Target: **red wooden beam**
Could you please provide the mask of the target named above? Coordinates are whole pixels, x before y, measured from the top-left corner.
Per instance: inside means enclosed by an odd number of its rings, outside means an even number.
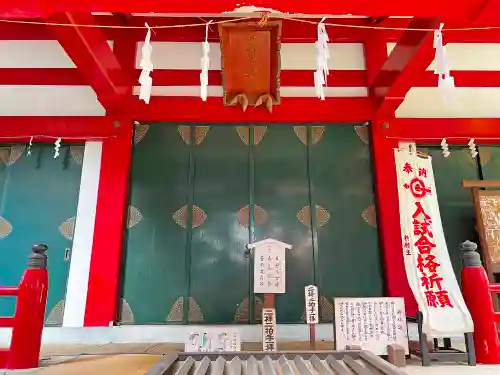
[[[253,0],[250,5],[290,13],[319,14],[335,14],[339,15],[348,14],[363,16],[385,16],[390,15],[424,17],[434,17],[438,16],[453,18],[463,9],[472,9],[477,2],[476,0],[462,0],[458,6],[457,1],[447,0],[438,1],[432,0],[410,1],[403,2],[398,0],[382,0],[332,1],[326,0],[313,2],[309,1],[271,0]],[[153,0],[131,1],[109,0],[75,0],[67,2],[62,2],[58,0],[46,0],[42,1],[30,0],[18,0],[14,2],[5,0],[0,3],[0,16],[21,16],[25,13],[31,16],[41,12],[39,4],[43,3],[44,10],[49,10],[53,12],[90,12],[153,13],[219,13],[231,11],[241,6],[233,0],[193,0],[173,1]]]
[[[87,85],[85,80],[77,69],[71,68],[0,68],[0,85]],[[199,86],[199,70],[173,70],[163,69],[153,71],[151,75],[155,86]],[[500,71],[452,71],[456,87],[500,87]],[[367,87],[367,72],[362,70],[336,71],[329,70],[328,87]],[[314,87],[313,76],[313,71],[307,70],[282,70],[280,76],[281,86]],[[413,87],[437,87],[438,76],[432,71],[425,71],[414,83]],[[208,71],[210,85],[222,85],[222,76],[220,71]],[[132,66],[130,75],[132,84],[136,85],[140,72]],[[129,59],[121,59],[118,55],[117,42],[114,50],[123,67],[126,61],[135,61],[133,56]]]
[[[14,141],[16,142],[25,141],[29,141],[30,137],[34,137],[34,142],[53,142],[55,138],[62,137],[64,142],[72,141],[76,142],[95,139],[110,138],[120,137],[125,131],[121,124],[121,119],[112,117],[52,117],[46,116],[20,117],[16,116],[14,117],[0,117],[1,121],[0,132],[0,140],[4,142]]]
[[[52,26],[52,30],[56,36],[61,45],[77,67],[83,77],[94,90],[100,102],[106,110],[116,112],[128,102],[128,96],[131,92],[131,87],[127,82],[127,78],[123,72],[119,62],[108,44],[105,36],[101,29],[89,27],[80,27],[76,25],[94,25],[92,14],[78,13],[56,13],[46,19],[53,23],[61,23],[75,25],[71,27]]]
[[[500,118],[424,118],[420,119],[396,118],[388,123],[388,128],[384,129],[383,133],[386,138],[390,139],[411,141],[414,140],[418,143],[435,144],[440,144],[442,138],[446,138],[448,143],[453,144],[466,144],[470,138],[474,138],[478,144],[498,144],[500,140]]]
[[[409,23],[409,28],[416,29],[427,29],[431,31],[423,31],[409,30],[405,31],[373,80],[373,82],[370,86],[370,93],[375,101],[379,119],[392,118],[396,110],[403,101],[406,95],[416,80],[416,77],[424,71],[432,61],[434,56],[434,52],[432,43],[433,35],[433,31],[438,25],[440,21],[436,18],[427,19],[415,18]]]
[[[272,123],[284,122],[293,123],[332,122],[340,123],[368,121],[374,113],[372,103],[369,98],[328,98],[324,101],[314,98],[282,98],[280,105],[274,107],[271,114],[264,107],[248,108],[244,113],[240,106],[224,106],[221,98],[209,97],[205,103],[201,99],[192,97],[152,97],[150,103],[146,104],[136,98],[133,103],[130,114],[131,118],[140,121],[202,122],[223,123],[265,122]]]

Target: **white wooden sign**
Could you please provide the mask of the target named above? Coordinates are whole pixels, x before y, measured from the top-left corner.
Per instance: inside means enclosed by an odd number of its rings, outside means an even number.
[[[313,285],[309,285],[305,287],[305,302],[306,316],[307,324],[319,324],[318,303],[318,290],[317,286]]]
[[[263,351],[269,352],[273,352],[277,351],[276,328],[276,313],[275,309],[270,309],[264,308],[262,311],[262,339]]]
[[[355,345],[360,347],[364,350],[369,350],[378,355],[387,355],[387,344],[399,344],[405,349],[405,353],[409,354],[407,328],[404,302],[404,298],[337,298],[335,301],[335,334],[336,350],[345,350],[347,345]]]
[[[291,245],[272,239],[267,239],[247,245],[249,249],[255,249],[254,258],[254,292],[268,294],[281,294],[285,293],[286,286],[285,285],[286,271],[285,255],[286,249],[292,249]]]
[[[241,351],[241,342],[238,330],[234,329],[229,329],[226,327],[212,327],[202,330],[191,332],[185,344],[184,352],[230,352]]]

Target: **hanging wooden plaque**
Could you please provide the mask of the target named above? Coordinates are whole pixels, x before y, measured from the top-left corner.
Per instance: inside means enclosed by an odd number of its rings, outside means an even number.
[[[219,25],[224,95],[224,106],[241,105],[244,111],[249,106],[257,106],[262,105],[272,112],[272,106],[280,103],[279,86],[280,64],[280,44],[281,22],[268,22],[261,24],[254,22],[248,23],[228,23]]]

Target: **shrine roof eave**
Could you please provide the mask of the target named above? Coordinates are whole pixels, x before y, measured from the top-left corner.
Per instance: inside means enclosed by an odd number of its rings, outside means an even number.
[[[282,0],[255,0],[249,5],[242,6],[240,2],[235,0],[184,0],[180,1],[150,0],[133,1],[129,0],[75,0],[64,2],[57,0],[0,0],[0,18],[39,18],[51,13],[62,12],[107,12],[130,13],[210,13],[215,14],[227,12],[257,11],[266,10],[280,12],[287,14],[319,14],[365,16],[389,16],[440,17],[444,19],[456,19],[472,12],[481,5],[484,0],[461,0],[460,6],[456,7],[456,1],[446,0],[428,0],[412,1],[390,0],[360,0],[348,1],[319,0],[315,2]]]

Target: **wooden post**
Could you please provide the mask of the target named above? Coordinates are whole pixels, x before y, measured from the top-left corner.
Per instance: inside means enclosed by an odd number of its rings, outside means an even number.
[[[316,329],[315,324],[309,324],[309,342],[310,350],[315,350],[316,346],[315,347],[316,339]]]

